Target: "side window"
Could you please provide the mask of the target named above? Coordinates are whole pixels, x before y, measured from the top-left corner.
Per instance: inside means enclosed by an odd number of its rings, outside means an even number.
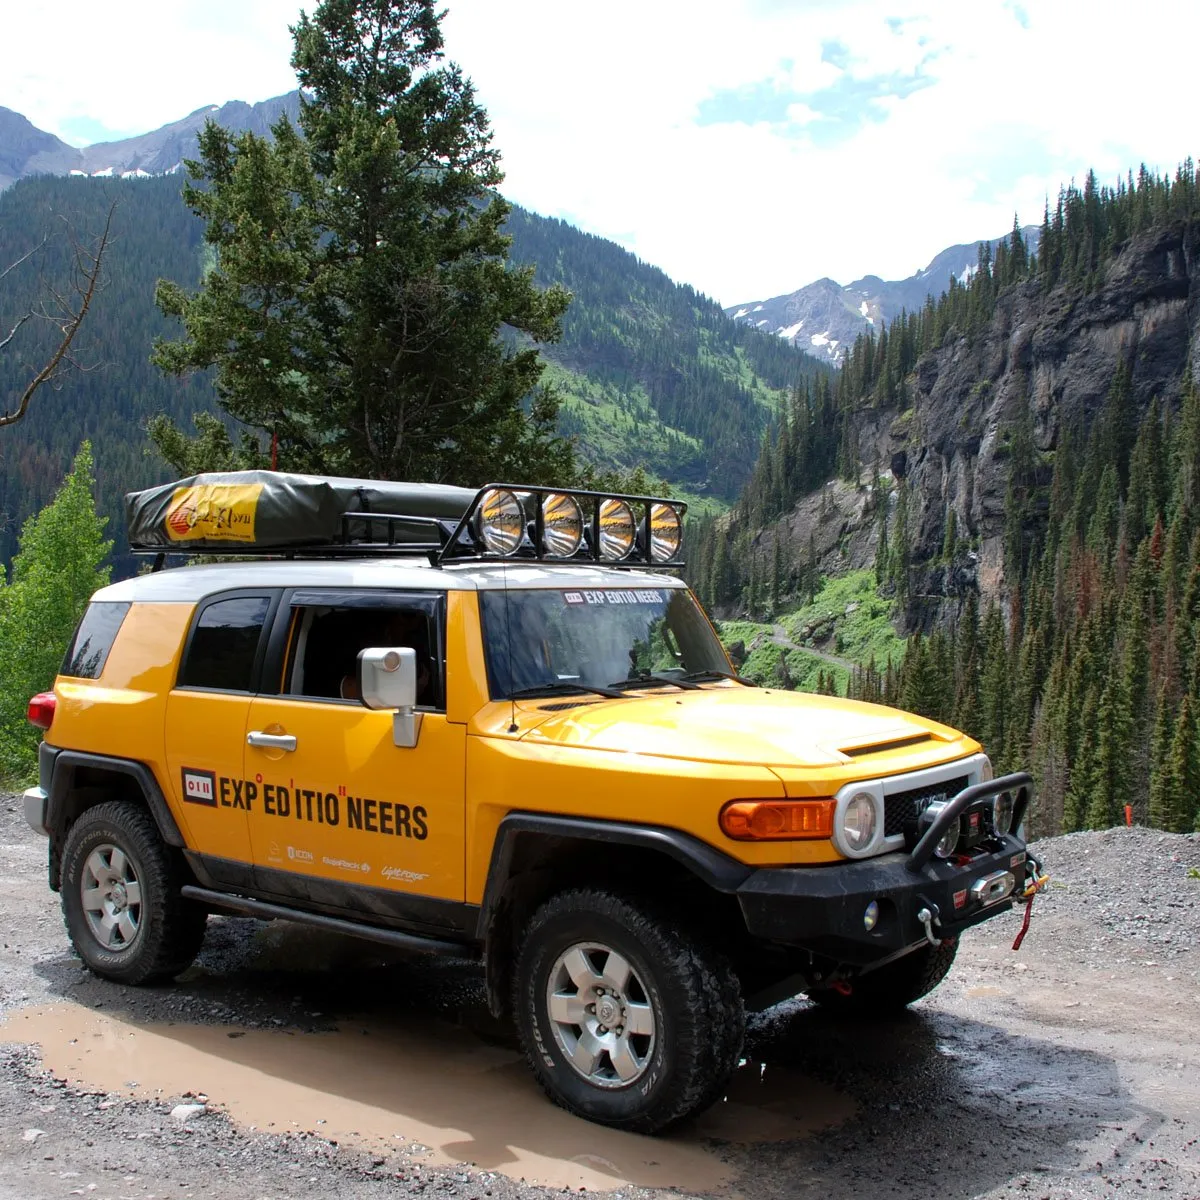
[[[89,606],[66,652],[60,674],[74,678],[95,679],[99,677],[125,617],[132,605],[124,602],[93,602]]]
[[[180,669],[177,686],[248,692],[252,688],[254,665],[264,625],[270,606],[270,598],[265,596],[238,596],[210,603],[203,609],[195,626]]]
[[[405,606],[399,603],[393,606],[317,605],[295,608],[284,691],[289,696],[358,702],[357,657],[360,651],[371,646],[411,647],[417,654],[417,701],[419,707],[438,709],[445,707],[437,614],[427,606]]]

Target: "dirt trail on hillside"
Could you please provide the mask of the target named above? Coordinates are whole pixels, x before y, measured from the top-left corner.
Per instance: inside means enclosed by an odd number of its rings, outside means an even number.
[[[797,651],[817,658],[827,663],[852,672],[858,669],[857,664],[847,659],[835,656],[808,646],[799,645],[791,640],[784,626],[776,624],[773,628],[771,639],[774,644],[784,649]]]

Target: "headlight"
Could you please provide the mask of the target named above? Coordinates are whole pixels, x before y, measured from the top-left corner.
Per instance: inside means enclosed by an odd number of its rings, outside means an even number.
[[[943,835],[934,850],[935,856],[943,859],[948,858],[952,855],[957,847],[959,839],[961,822],[956,820]],[[921,837],[933,825],[949,801],[937,801],[927,806],[920,815],[918,826]]]
[[[682,530],[678,510],[670,505],[657,503],[651,506],[650,517],[650,558],[656,562],[666,562],[676,557],[679,552],[682,536]]]
[[[989,757],[984,756],[980,771],[980,782],[990,782],[994,777],[994,769]]]
[[[553,492],[542,499],[542,514],[543,530],[542,539],[544,552],[550,557],[565,558],[574,555],[582,542],[583,532],[583,514],[579,504],[571,495]]]
[[[634,515],[629,505],[623,501],[609,498],[602,501],[599,508],[599,538],[601,558],[608,561],[618,561],[627,557],[634,545],[636,530]]]
[[[492,489],[483,496],[476,514],[476,532],[489,552],[504,555],[514,554],[520,546],[524,533],[524,513],[520,502],[512,492],[502,489]]]
[[[855,852],[863,850],[870,844],[874,837],[877,820],[875,801],[873,796],[866,792],[860,792],[853,795],[843,811],[841,822],[841,832],[847,848]]]
[[[1014,809],[1014,798],[1011,792],[1004,792],[994,799],[993,815],[994,829],[997,834],[1006,834],[1011,831]]]

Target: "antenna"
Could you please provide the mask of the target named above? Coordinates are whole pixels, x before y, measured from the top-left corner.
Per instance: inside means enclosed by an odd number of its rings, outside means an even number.
[[[505,621],[509,675],[511,712],[510,725],[507,732],[511,734],[519,731],[516,719],[515,699],[513,693],[514,672],[511,627],[511,611],[508,584],[509,565],[506,563],[501,566],[504,587],[505,605]]]

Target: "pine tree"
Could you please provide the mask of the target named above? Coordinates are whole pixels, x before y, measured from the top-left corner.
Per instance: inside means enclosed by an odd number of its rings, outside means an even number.
[[[1149,812],[1149,823],[1153,828],[1169,829],[1173,821],[1174,798],[1173,791],[1171,750],[1174,731],[1174,722],[1166,683],[1159,692],[1154,731],[1151,746],[1151,766]]]
[[[1176,833],[1190,832],[1195,822],[1197,799],[1200,794],[1200,746],[1197,741],[1197,726],[1193,701],[1190,695],[1184,695],[1172,736],[1167,769],[1165,773],[1162,807],[1164,817],[1163,828]]]
[[[1090,782],[1091,791],[1086,812],[1087,827],[1095,829],[1105,828],[1117,823],[1119,814],[1130,795],[1128,750],[1131,725],[1128,702],[1122,673],[1112,670],[1102,692],[1096,715],[1097,724],[1095,756]]]
[[[1085,701],[1082,713],[1082,733],[1078,752],[1071,765],[1069,787],[1064,804],[1063,821],[1063,832],[1071,832],[1085,828],[1092,797],[1096,786],[1097,729],[1098,704],[1096,690],[1092,687]]]
[[[161,311],[183,321],[184,338],[157,344],[154,356],[160,368],[175,375],[215,366],[218,398],[225,411],[246,428],[278,439],[279,462],[285,469],[380,478],[472,482],[490,476],[546,481],[574,474],[571,445],[555,434],[558,397],[539,383],[544,366],[533,343],[557,340],[570,296],[560,287],[538,290],[531,267],[510,268],[502,226],[511,209],[495,192],[502,178],[486,115],[458,66],[443,64],[439,14],[432,0],[325,0],[295,25],[293,63],[302,89],[299,131],[285,116],[272,128],[273,141],[249,132],[235,136],[210,122],[204,127],[184,200],[203,221],[217,261],[197,293],[164,281],[156,294]],[[164,454],[178,451],[181,435],[163,418],[151,430]],[[499,336],[504,327],[526,336],[520,343]]]

